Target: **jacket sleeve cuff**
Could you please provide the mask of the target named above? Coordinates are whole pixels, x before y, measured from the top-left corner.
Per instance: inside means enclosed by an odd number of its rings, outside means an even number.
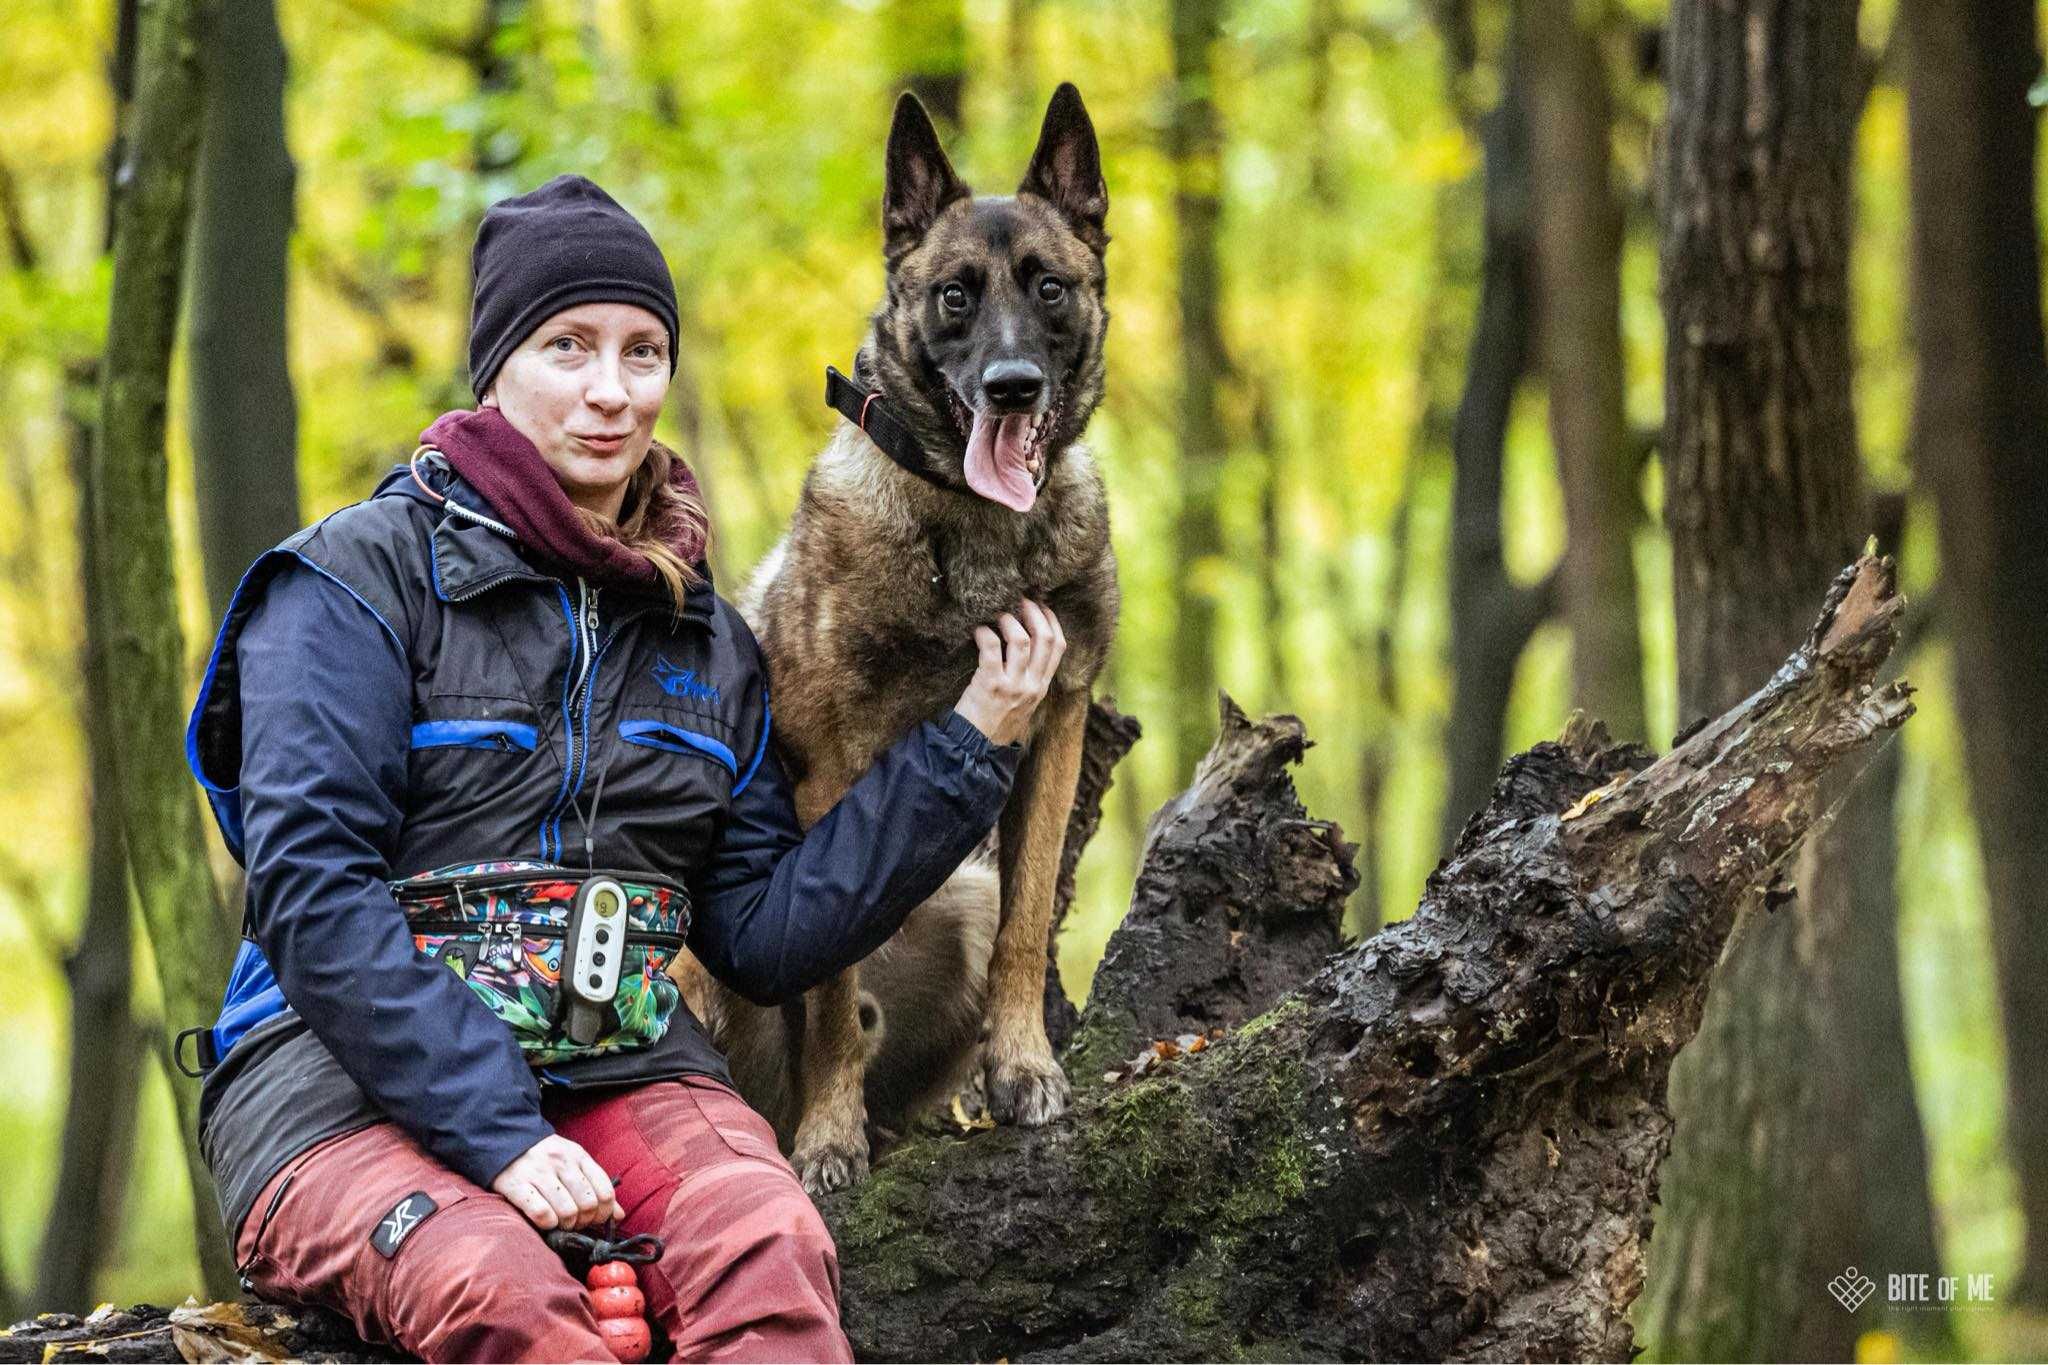
[[[924,740],[932,786],[951,801],[961,828],[973,831],[960,856],[994,826],[1008,798],[1024,751],[1022,743],[993,744],[981,730],[956,711],[949,710],[944,717],[930,720],[924,728]]]
[[[1005,745],[995,745],[981,729],[954,709],[949,709],[937,723],[940,733],[952,741],[968,758],[981,758],[985,756],[1008,757],[1013,760],[1023,752],[1021,743],[1014,741]]]
[[[489,1189],[499,1174],[538,1142],[554,1134],[554,1130],[537,1112],[505,1127],[485,1141],[464,1144],[460,1150],[447,1153],[442,1159],[460,1174],[485,1189]]]

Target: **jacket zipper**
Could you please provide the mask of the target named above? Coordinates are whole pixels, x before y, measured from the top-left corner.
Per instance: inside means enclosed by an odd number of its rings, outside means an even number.
[[[559,858],[562,854],[560,824],[562,817],[580,792],[582,781],[581,765],[589,750],[587,724],[579,746],[577,715],[584,705],[597,653],[596,629],[600,589],[592,589],[580,575],[577,579],[578,601],[572,613],[575,637],[572,643],[572,655],[581,657],[577,678],[569,698],[567,719],[568,729],[567,766],[569,778],[562,796],[550,813],[546,826],[552,833],[554,856]],[[547,856],[548,841],[543,839],[543,855]]]

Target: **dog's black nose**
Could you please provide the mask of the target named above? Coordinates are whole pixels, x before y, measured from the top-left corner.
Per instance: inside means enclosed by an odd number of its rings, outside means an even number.
[[[1030,361],[1013,359],[994,362],[985,369],[982,376],[983,390],[994,407],[1008,411],[1019,411],[1034,406],[1044,386],[1044,375],[1038,365]]]

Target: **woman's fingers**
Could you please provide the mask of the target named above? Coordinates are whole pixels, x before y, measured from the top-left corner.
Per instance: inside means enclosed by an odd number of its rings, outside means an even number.
[[[560,1176],[551,1170],[536,1177],[534,1186],[546,1201],[560,1223],[573,1226],[579,1213],[577,1201],[570,1193]]]
[[[593,1199],[588,1207],[594,1222],[608,1218],[623,1218],[623,1211],[616,1198],[616,1191],[609,1175],[585,1150],[580,1156],[582,1172],[593,1193]]]
[[[1016,615],[1006,612],[998,618],[998,626],[1004,641],[1004,671],[1007,678],[1013,681],[1021,678],[1023,671],[1028,665],[1031,653],[1031,637]]]
[[[1026,681],[1036,695],[1043,696],[1064,652],[1065,641],[1056,617],[1049,608],[1027,599],[1023,606],[1032,619],[1034,642],[1032,665]]]
[[[512,1182],[509,1188],[500,1191],[537,1227],[546,1230],[555,1227],[559,1220],[549,1202],[537,1187],[530,1181]]]
[[[978,655],[978,668],[955,709],[997,744],[1008,744],[1026,737],[1031,719],[1046,693],[1067,647],[1063,630],[1050,608],[1035,600],[1024,597],[1013,612],[1002,612],[992,626],[976,626],[973,631]]]
[[[557,1177],[575,1206],[567,1220],[573,1226],[581,1226],[597,1220],[608,1210],[611,1200],[607,1197],[601,1199],[589,1172],[583,1168],[588,1159],[586,1155],[580,1159],[573,1158],[558,1169]]]

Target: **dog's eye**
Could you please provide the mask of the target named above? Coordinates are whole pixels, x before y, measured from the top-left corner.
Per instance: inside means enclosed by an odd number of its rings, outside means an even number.
[[[949,311],[957,313],[965,311],[969,301],[967,291],[959,283],[949,283],[942,288],[940,296],[943,307]]]
[[[1066,290],[1062,281],[1055,277],[1049,275],[1041,278],[1038,287],[1039,297],[1045,302],[1051,304],[1060,302],[1064,297]]]

